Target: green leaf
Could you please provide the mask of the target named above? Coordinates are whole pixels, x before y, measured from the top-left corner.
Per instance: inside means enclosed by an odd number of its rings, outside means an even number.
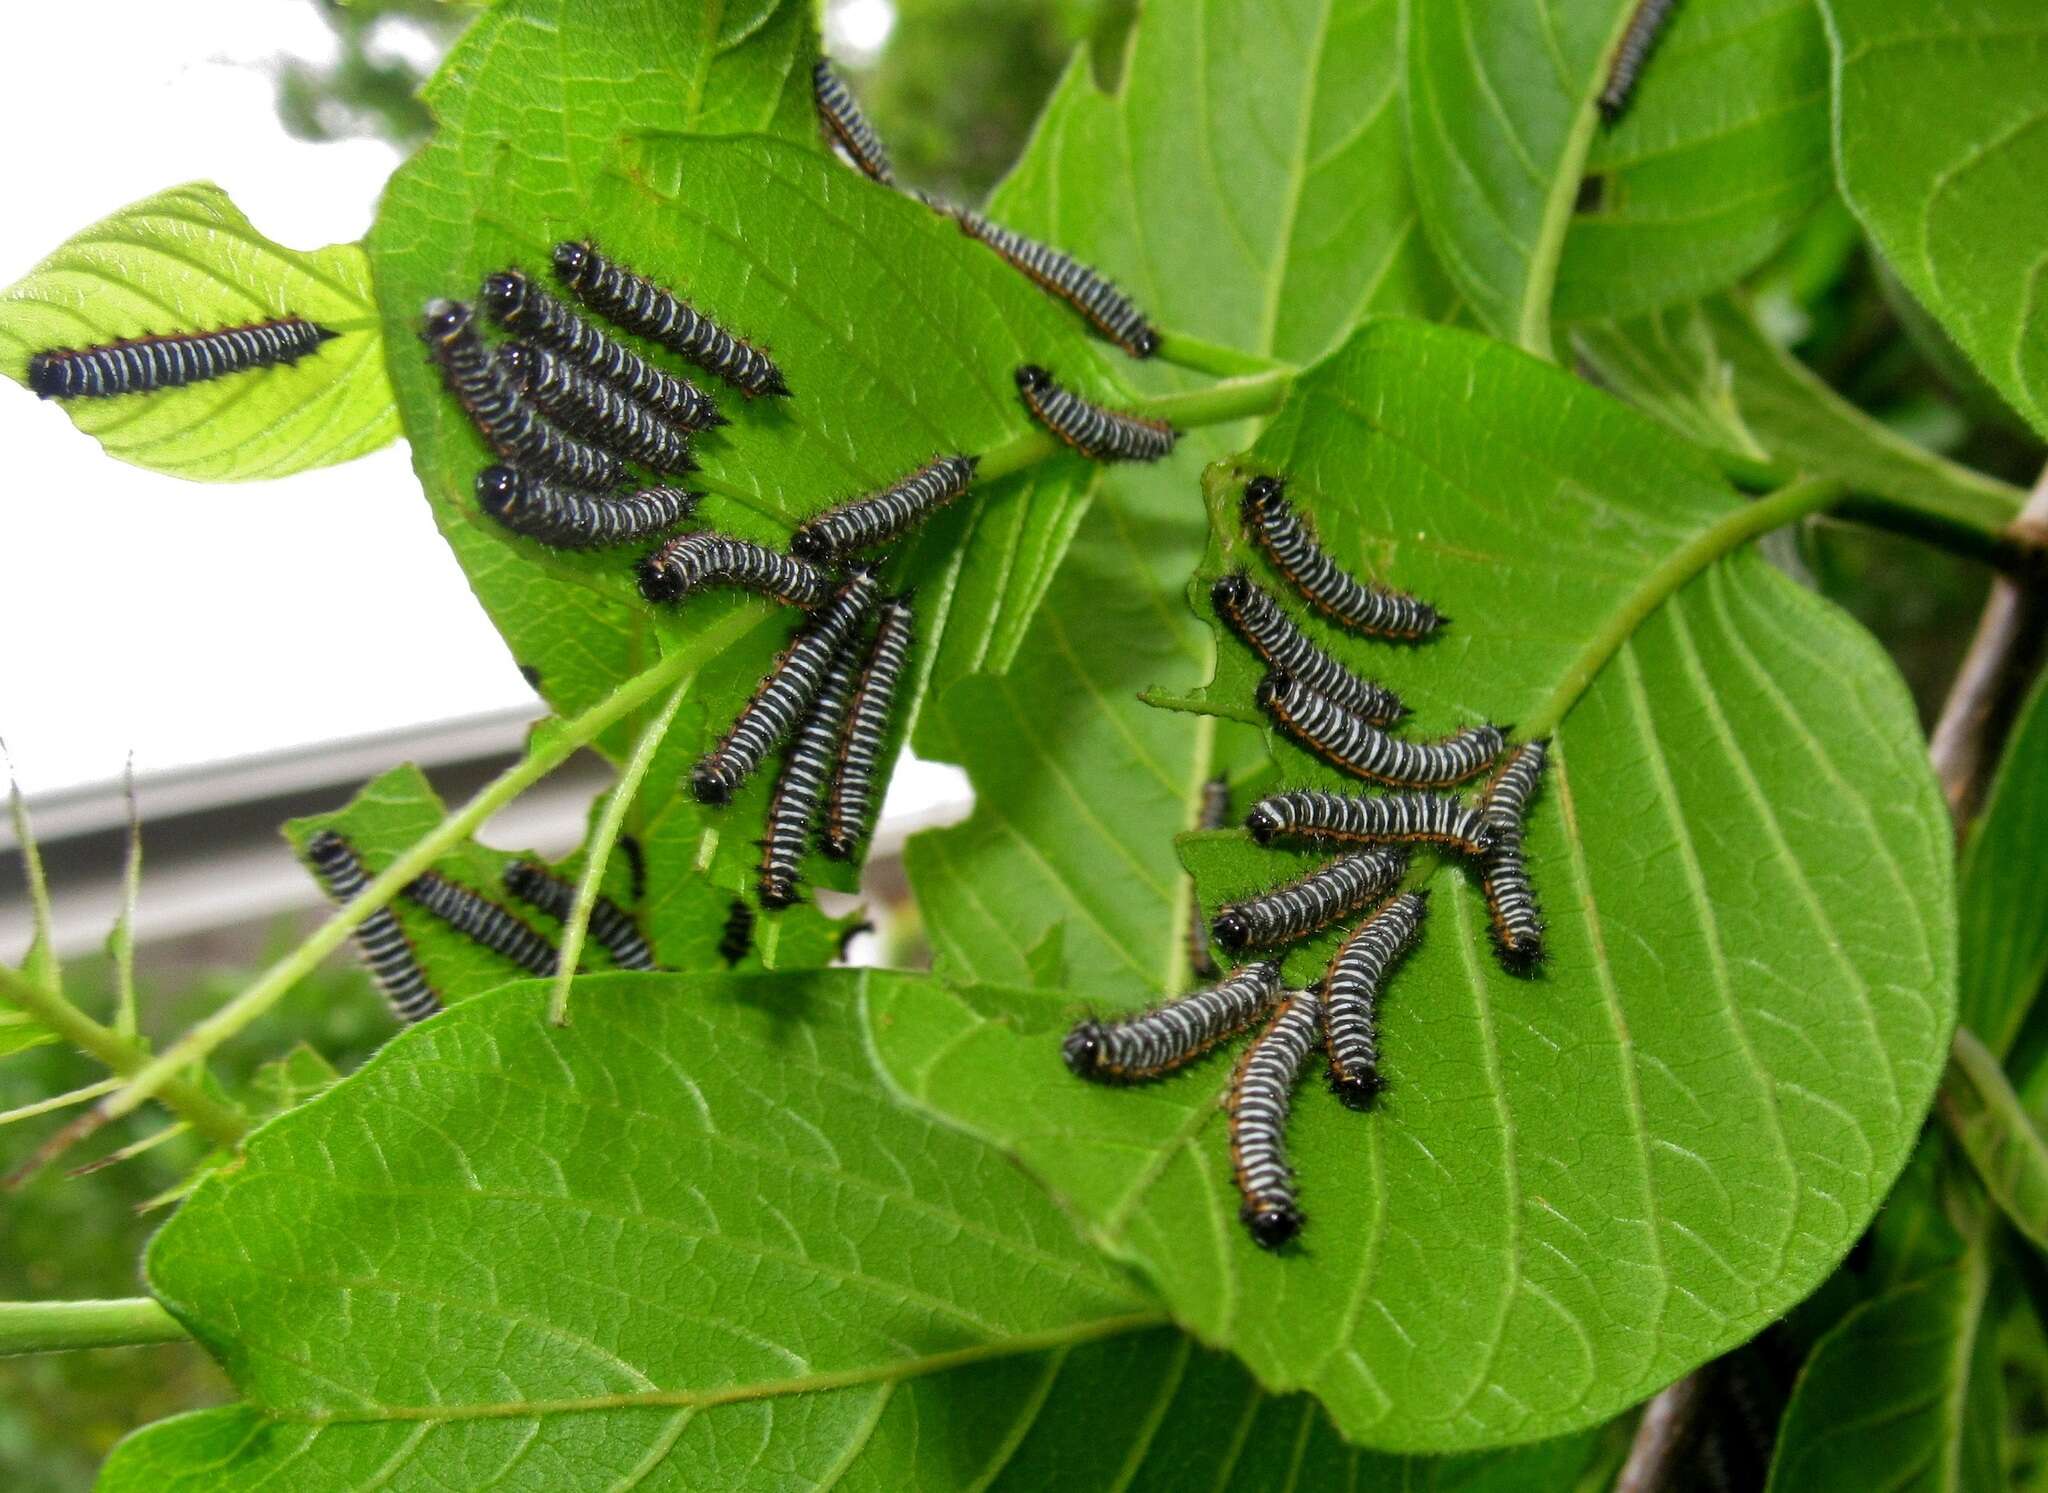
[[[1818,1343],[1803,1368],[1779,1427],[1769,1485],[1773,1493],[1860,1493],[1876,1487],[1922,1493],[1975,1493],[2002,1485],[1997,1458],[1996,1365],[1983,1325],[1991,1271],[1982,1217],[1966,1220],[1961,1250],[1954,1258],[1920,1271],[1853,1309]]]
[[[1617,126],[1602,127],[1596,104],[1635,0],[1588,0],[1568,5],[1408,0],[1407,130],[1425,226],[1444,266],[1483,326],[1531,351],[1550,355],[1552,314],[1579,320],[1629,315],[1690,299],[1732,283],[1790,236],[1825,190],[1824,88],[1819,37],[1805,0],[1736,0],[1681,6],[1642,74],[1631,106]],[[1599,197],[1578,213],[1583,180],[1590,172]]]
[[[900,991],[878,1000],[877,1049],[906,1095],[1014,1152],[1085,1220],[1097,1242],[1145,1271],[1187,1327],[1241,1354],[1268,1387],[1316,1392],[1348,1436],[1395,1448],[1452,1449],[1556,1433],[1608,1416],[1755,1331],[1810,1290],[1862,1229],[1903,1161],[1934,1087],[1952,1019],[1953,907],[1944,819],[1908,697],[1878,647],[1838,612],[1745,553],[1714,558],[1759,524],[1690,448],[1576,379],[1480,337],[1409,323],[1377,322],[1304,378],[1250,460],[1288,475],[1336,554],[1442,604],[1456,623],[1440,643],[1409,650],[1317,635],[1404,694],[1424,736],[1482,716],[1533,724],[1568,706],[1529,836],[1555,953],[1542,979],[1518,982],[1493,966],[1481,903],[1459,872],[1435,868],[1430,933],[1400,976],[1384,1016],[1392,1094],[1369,1118],[1308,1093],[1291,1131],[1311,1222],[1300,1257],[1263,1255],[1239,1228],[1216,1104],[1226,1063],[1136,1091],[1078,1085],[1060,1066],[1058,1035],[1080,1010],[1066,991],[1023,998]],[[1237,837],[1199,837],[1204,906],[1291,869]],[[1235,644],[1223,649],[1206,708],[1251,720],[1253,669]],[[1132,1003],[1115,975],[1075,959],[1075,992],[1110,1010]],[[1231,535],[1240,477],[1212,472],[1211,513]],[[1287,781],[1335,782],[1293,747],[1276,745]],[[1108,820],[1143,855],[1152,825]]]
[[[2008,1055],[2048,976],[2048,925],[2035,884],[2017,868],[2039,865],[2048,853],[2048,677],[2038,681],[2016,718],[1992,784],[1962,852],[1959,879],[1961,969],[1960,1004],[1961,1023],[1980,1036],[1995,1057]]]
[[[1734,393],[1732,368],[1717,346],[1703,307],[1693,303],[1622,320],[1586,323],[1573,329],[1575,349],[1590,366],[1599,383],[1691,441],[1737,463],[1768,464],[1770,455],[1745,423]]]
[[[1115,277],[1162,326],[1247,352],[1304,363],[1337,345],[1365,315],[1392,312],[1437,316],[1449,311],[1454,296],[1422,238],[1402,137],[1397,1],[1227,0],[1222,4],[1146,6],[1141,10],[1120,84],[1113,94],[1098,88],[1084,55],[1077,54],[1042,116],[1030,145],[990,207],[999,220],[1069,249]]]
[[[1598,205],[1574,215],[1566,237],[1553,310],[1560,321],[1629,316],[1686,301],[1734,283],[1786,243],[1832,187],[1828,129],[1828,59],[1823,27],[1810,0],[1696,0],[1676,7],[1625,114],[1612,128],[1596,130],[1583,166]]]
[[[1910,0],[1821,0],[1834,56],[1837,167],[1848,202],[1900,278],[2037,433],[2048,437],[2048,303],[2040,294],[2048,213],[2038,184],[2048,177],[2048,100],[2039,84],[2048,62],[2048,15],[2035,0],[1987,0],[1933,7]]]
[[[1995,1057],[1971,1031],[1962,1027],[1955,1035],[1950,1063],[1937,1099],[1941,1112],[1989,1193],[2013,1224],[2041,1249],[2048,1250],[2048,1147]]]
[[[292,315],[308,318],[341,335],[295,365],[245,373],[186,388],[116,398],[63,401],[74,423],[122,461],[196,481],[235,481],[274,477],[352,459],[391,442],[398,433],[381,337],[372,307],[369,267],[360,245],[345,243],[303,253],[266,240],[218,187],[200,182],[167,190],[128,206],[78,233],[0,296],[0,373],[22,383],[30,356],[47,349],[98,345],[145,335],[213,330]]]
[[[1857,491],[1893,499],[1921,511],[1987,527],[1998,527],[2016,517],[2025,496],[2018,489],[1937,455],[1894,432],[1834,392],[1818,376],[1767,335],[1746,307],[1731,296],[1707,302],[1706,314],[1718,352],[1732,370],[1735,399],[1743,419],[1769,452],[1807,472],[1839,478]]]

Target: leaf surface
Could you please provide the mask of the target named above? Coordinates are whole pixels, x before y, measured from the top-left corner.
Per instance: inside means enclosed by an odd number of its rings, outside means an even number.
[[[299,252],[266,239],[218,187],[200,182],[160,192],[83,229],[0,296],[0,373],[23,383],[30,357],[45,350],[96,346],[147,335],[210,331],[290,316],[306,317],[339,335],[293,365],[248,371],[180,389],[61,403],[74,422],[119,460],[194,481],[231,481],[269,478],[352,459],[390,442],[399,433],[363,248],[352,243]]]
[[[2030,876],[2016,874],[2016,868],[2040,864],[2048,852],[2048,680],[2037,681],[2015,720],[1983,807],[1971,828],[1961,857],[1959,891],[1961,963],[1960,1018],[1998,1058],[2009,1054],[2048,977],[2048,921]]]

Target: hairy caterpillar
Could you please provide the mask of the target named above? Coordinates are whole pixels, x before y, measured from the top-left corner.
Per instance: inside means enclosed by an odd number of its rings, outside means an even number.
[[[1076,1076],[1103,1082],[1128,1082],[1156,1078],[1179,1068],[1254,1022],[1270,1008],[1281,992],[1279,961],[1265,961],[1241,967],[1220,983],[1168,1001],[1142,1013],[1110,1021],[1086,1020],[1076,1025],[1064,1040],[1061,1057]]]
[[[880,608],[876,632],[861,665],[858,681],[837,747],[837,763],[820,842],[827,857],[844,860],[853,858],[867,834],[877,777],[897,688],[913,642],[915,617],[909,592],[886,601]]]
[[[149,335],[88,347],[51,349],[32,355],[27,367],[27,386],[42,399],[98,398],[181,387],[259,368],[291,365],[339,334],[303,318],[289,317],[205,332]]]
[[[1485,770],[1501,752],[1506,730],[1490,724],[1468,727],[1438,742],[1412,742],[1382,732],[1301,683],[1283,674],[1268,674],[1257,687],[1257,702],[1291,736],[1328,763],[1353,776],[1396,787],[1441,787],[1461,782]]]
[[[668,486],[612,494],[581,491],[500,463],[480,471],[474,486],[480,508],[510,530],[552,547],[564,549],[600,548],[630,542],[661,532],[693,512],[702,494]]]
[[[606,950],[615,965],[626,970],[651,971],[658,969],[651,949],[632,918],[612,900],[600,893],[593,903],[588,922],[589,934]],[[538,863],[520,860],[505,869],[502,879],[507,892],[559,921],[566,921],[574,906],[576,887]]]
[[[1306,1058],[1319,1042],[1322,1012],[1318,995],[1308,989],[1286,993],[1267,1026],[1247,1049],[1237,1066],[1228,1098],[1228,1126],[1234,1179],[1242,1199],[1240,1215],[1255,1242],[1267,1249],[1279,1249],[1296,1236],[1305,1222],[1293,1190],[1293,1173],[1285,1157],[1285,1130],[1294,1089]]]
[[[1277,571],[1311,604],[1338,624],[1356,631],[1403,640],[1417,640],[1433,632],[1445,620],[1434,608],[1406,593],[1359,580],[1340,567],[1320,546],[1312,526],[1287,499],[1281,480],[1261,475],[1247,483],[1241,506],[1245,528]]]
[[[1296,942],[1383,898],[1397,886],[1407,867],[1407,855],[1399,850],[1377,847],[1335,859],[1299,878],[1261,894],[1228,904],[1219,910],[1213,923],[1217,940],[1232,953]]]
[[[835,749],[857,679],[857,639],[849,636],[832,658],[813,704],[795,731],[768,807],[758,888],[762,906],[772,909],[787,907],[797,900],[802,863],[814,820],[836,761]]]
[[[822,564],[835,564],[855,554],[889,542],[921,524],[965,492],[972,480],[979,457],[953,454],[936,459],[878,493],[835,506],[804,521],[791,536],[790,549],[795,554]]]
[[[1547,741],[1538,740],[1516,747],[1507,757],[1486,789],[1480,811],[1494,838],[1494,846],[1481,865],[1482,890],[1488,905],[1497,951],[1504,966],[1515,972],[1527,971],[1542,959],[1544,925],[1528,874],[1522,845],[1526,813],[1546,763]]]
[[[828,137],[863,174],[885,186],[895,186],[895,178],[886,150],[850,92],[825,58],[820,57],[813,66],[813,89],[815,105]]]
[[[363,920],[350,937],[397,1020],[408,1025],[422,1020],[443,1009],[443,1002],[429,983],[398,920],[388,907],[380,907]],[[337,832],[322,829],[308,839],[305,851],[327,895],[338,904],[350,902],[369,885],[370,878],[354,848]]]
[[[1092,403],[1059,386],[1045,368],[1026,364],[1016,371],[1015,380],[1029,411],[1049,432],[1077,452],[1096,461],[1157,461],[1172,452],[1178,434],[1164,421],[1108,409]]]
[[[1353,796],[1320,790],[1288,790],[1261,799],[1250,812],[1245,825],[1256,841],[1264,845],[1279,837],[1345,843],[1412,841],[1441,844],[1475,858],[1484,855],[1493,847],[1493,832],[1476,812],[1455,797],[1431,793],[1401,793],[1372,796]]]
[[[455,931],[537,975],[550,976],[558,971],[558,951],[546,938],[507,909],[434,871],[427,871],[404,888],[403,895],[449,925]]]
[[[494,355],[519,391],[563,427],[619,455],[665,473],[685,473],[696,469],[687,433],[658,413],[536,342],[514,341],[500,346]]]
[[[1325,1027],[1331,1086],[1342,1102],[1356,1110],[1369,1107],[1383,1085],[1378,1070],[1377,1007],[1388,973],[1415,943],[1426,908],[1426,891],[1396,895],[1346,939],[1327,968],[1323,988]]]
[[[1218,616],[1274,671],[1294,678],[1375,726],[1390,726],[1407,714],[1405,705],[1389,689],[1357,676],[1307,637],[1269,594],[1241,571],[1219,578],[1211,588],[1211,602]]]
[[[809,610],[823,603],[835,590],[832,575],[808,561],[732,536],[706,530],[678,535],[647,555],[638,566],[638,587],[646,600],[669,603],[710,587],[732,587],[753,591],[789,605]]]
[[[1221,971],[1209,949],[1209,937],[1199,898],[1191,896],[1187,937],[1190,969],[1198,979],[1214,980]],[[1226,826],[1230,816],[1230,790],[1228,776],[1218,775],[1206,780],[1201,791],[1195,827],[1198,831],[1218,830]]]
[[[766,353],[728,332],[680,298],[646,278],[610,260],[588,242],[562,242],[555,247],[552,264],[559,279],[584,304],[617,325],[645,337],[741,389],[749,397],[790,393],[780,369]]]

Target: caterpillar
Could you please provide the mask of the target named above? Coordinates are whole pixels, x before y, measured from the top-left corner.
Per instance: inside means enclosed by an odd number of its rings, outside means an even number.
[[[640,593],[651,602],[672,602],[713,586],[744,588],[806,611],[823,603],[834,591],[833,579],[827,572],[807,561],[752,542],[717,532],[699,531],[676,536],[646,556],[637,568]]]
[[[1382,732],[1286,674],[1267,674],[1255,692],[1259,705],[1291,736],[1329,764],[1353,776],[1395,787],[1439,787],[1457,784],[1485,770],[1503,750],[1506,728],[1488,724],[1467,727],[1438,742],[1412,742]]]
[[[719,955],[729,967],[736,966],[751,950],[755,916],[751,907],[744,900],[736,899],[730,905],[717,949]]]
[[[42,399],[99,398],[182,387],[239,372],[280,365],[289,366],[340,334],[302,318],[294,316],[205,332],[150,335],[87,347],[50,349],[31,356],[26,371],[27,386]]]
[[[1430,793],[1401,793],[1372,796],[1353,796],[1320,790],[1287,790],[1259,800],[1246,819],[1246,826],[1257,843],[1266,844],[1283,837],[1340,843],[1411,841],[1441,844],[1469,856],[1482,857],[1493,848],[1493,832],[1478,813],[1453,796]]]
[[[1333,860],[1303,876],[1254,897],[1228,904],[1218,911],[1213,926],[1217,941],[1233,953],[1296,942],[1383,898],[1397,886],[1408,865],[1405,852],[1380,846]]]
[[[1377,1005],[1388,973],[1415,943],[1427,905],[1427,892],[1412,892],[1393,897],[1345,940],[1327,968],[1323,988],[1325,1030],[1331,1087],[1342,1102],[1353,1109],[1368,1109],[1383,1086],[1378,1069]]]
[[[487,313],[502,328],[542,344],[579,365],[627,397],[656,412],[688,432],[729,424],[710,398],[689,381],[656,367],[532,283],[520,270],[504,270],[485,277],[481,297]]]
[[[601,945],[619,968],[636,971],[655,971],[658,967],[651,949],[633,919],[611,899],[600,893],[593,902],[587,926],[590,934]],[[501,877],[507,892],[559,921],[566,921],[572,911],[577,888],[536,862],[520,861],[508,866]]]
[[[965,455],[940,456],[879,493],[840,504],[806,520],[791,536],[790,549],[797,555],[822,564],[832,564],[895,539],[930,518],[963,493],[971,483],[979,458]]]
[[[836,145],[853,165],[872,180],[886,186],[895,186],[895,178],[886,150],[844,83],[834,71],[826,58],[820,57],[814,64],[812,81],[816,108],[829,140]]]
[[[605,318],[660,345],[739,388],[748,396],[790,394],[783,374],[766,353],[724,330],[689,304],[644,277],[609,260],[590,243],[568,241],[556,245],[552,262],[557,277],[579,300]]]
[[[801,867],[811,829],[836,761],[836,744],[857,680],[858,640],[849,636],[832,658],[816,698],[791,740],[767,812],[758,890],[763,907],[782,909],[797,901]]]
[[[1277,571],[1320,612],[1351,630],[1407,641],[1422,639],[1446,621],[1433,607],[1404,592],[1361,581],[1344,570],[1320,546],[1311,523],[1287,500],[1282,480],[1260,475],[1246,484],[1241,509],[1245,529]]]
[[[1129,298],[1101,274],[1064,253],[1000,225],[970,209],[926,201],[955,220],[962,232],[982,243],[1054,297],[1065,302],[1099,334],[1135,358],[1144,359],[1156,353],[1160,336]]]
[[[1486,789],[1480,813],[1494,836],[1494,847],[1481,864],[1482,888],[1489,910],[1497,951],[1502,964],[1512,972],[1527,972],[1542,959],[1544,925],[1530,882],[1522,849],[1526,811],[1547,761],[1547,741],[1537,740],[1518,746],[1508,755]]]
[[[697,470],[687,433],[649,408],[535,342],[513,341],[498,347],[495,356],[517,389],[564,428],[621,456],[667,474]]]
[[[558,950],[536,930],[502,906],[436,872],[427,871],[404,888],[403,895],[449,925],[455,931],[537,975],[552,976],[559,968]]]
[[[872,571],[857,570],[822,608],[798,631],[720,741],[694,766],[692,777],[693,792],[700,802],[716,805],[729,802],[734,791],[756,770],[768,751],[785,738],[810,709],[824,681],[830,663],[873,606],[876,583]]]
[[[1015,380],[1030,413],[1054,436],[1079,453],[1096,461],[1157,461],[1172,452],[1178,434],[1164,421],[1106,409],[1060,387],[1045,368],[1027,364],[1016,370]]]
[[[1144,1012],[1107,1022],[1090,1019],[1077,1024],[1064,1039],[1061,1058],[1076,1076],[1098,1082],[1121,1083],[1151,1079],[1172,1072],[1253,1023],[1272,1006],[1280,992],[1281,964],[1270,960],[1243,966],[1217,985],[1180,996]]]
[[[1239,1060],[1228,1096],[1228,1125],[1233,1173],[1242,1200],[1240,1216],[1257,1245],[1277,1251],[1297,1235],[1305,1222],[1293,1191],[1293,1174],[1285,1156],[1285,1128],[1291,1107],[1292,1092],[1307,1056],[1319,1042],[1322,1008],[1316,992],[1304,989],[1286,993],[1264,1029]]]
[[[599,548],[630,542],[663,531],[694,511],[702,494],[670,486],[659,486],[628,493],[597,493],[566,486],[501,463],[486,468],[476,476],[475,491],[480,508],[510,530],[560,550]]]
[[[1605,125],[1612,126],[1626,110],[1642,70],[1661,37],[1665,23],[1676,6],[1678,0],[1640,0],[1617,48],[1608,80],[1597,101]]]
[[[914,640],[914,613],[911,594],[906,591],[881,606],[876,631],[860,668],[859,680],[837,746],[837,764],[820,839],[821,850],[831,859],[850,860],[855,856],[868,831],[875,784],[897,688]]]
[[[1187,933],[1190,968],[1197,978],[1211,980],[1219,977],[1220,969],[1209,949],[1209,933],[1198,897],[1192,897]],[[1228,776],[1218,775],[1206,780],[1201,791],[1195,827],[1199,832],[1224,828],[1230,818],[1230,790]]]
[[[1358,676],[1307,637],[1266,590],[1240,571],[1220,577],[1211,588],[1211,602],[1218,616],[1274,671],[1291,676],[1376,727],[1392,726],[1408,712],[1396,694],[1375,683]]]
[[[545,422],[519,395],[478,336],[471,308],[461,303],[435,299],[426,305],[423,337],[449,391],[456,397],[486,440],[500,455],[529,469],[543,470],[573,485],[594,490],[617,486],[626,475],[620,458],[564,434]]]
[[[413,1024],[443,1010],[443,1002],[429,983],[395,914],[387,907],[380,907],[363,920],[351,935],[358,952],[398,1021]],[[321,829],[306,842],[306,853],[328,897],[339,904],[351,901],[369,885],[370,878],[354,848],[337,832]]]

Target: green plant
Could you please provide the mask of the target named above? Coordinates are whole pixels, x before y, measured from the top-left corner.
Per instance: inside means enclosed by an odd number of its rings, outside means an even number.
[[[242,1403],[161,1423],[123,1442],[101,1476],[108,1489],[297,1486],[1303,1485],[1604,1486],[1633,1437],[1631,1476],[1667,1477],[1684,1445],[1740,1460],[1733,1387],[1773,1353],[1795,1365],[1772,1486],[1865,1488],[1904,1464],[1951,1488],[2040,1463],[2039,1426],[2005,1410],[2002,1375],[2034,1384],[2048,1150],[2040,1139],[2042,933],[2027,869],[2039,835],[2038,689],[1994,778],[1982,708],[2021,671],[2020,588],[2040,572],[2042,506],[2015,484],[2040,462],[2047,341],[2027,280],[2048,230],[2034,74],[2048,35],[2028,0],[1988,0],[1937,25],[1900,0],[1693,0],[1671,23],[1629,112],[1607,128],[1594,105],[1630,3],[1145,7],[1109,86],[1077,58],[987,211],[1111,271],[1164,331],[1157,359],[1131,363],[927,206],[847,171],[821,144],[807,82],[818,39],[806,5],[499,0],[427,87],[436,133],[393,180],[367,242],[302,256],[263,243],[213,188],[179,188],[84,232],[0,300],[0,370],[45,347],[129,336],[144,302],[199,327],[292,308],[345,334],[298,373],[79,414],[114,455],[192,477],[262,476],[357,454],[404,428],[427,499],[478,597],[555,712],[518,765],[453,813],[402,767],[330,817],[382,872],[316,933],[159,1051],[78,1009],[45,946],[0,980],[18,1038],[64,1036],[115,1073],[52,1147],[156,1102],[213,1144],[192,1192],[147,1248],[146,1299],[7,1307],[0,1334],[19,1348],[191,1335],[227,1369]],[[772,917],[737,974],[716,947],[769,785],[707,810],[682,782],[788,633],[766,602],[712,598],[652,611],[617,554],[542,552],[483,521],[469,493],[484,450],[416,349],[421,305],[585,235],[772,345],[796,397],[738,407],[693,478],[717,527],[773,543],[830,497],[882,485],[941,450],[980,453],[977,487],[887,558],[890,584],[916,587],[922,632],[896,734],[973,779],[975,814],[906,850],[933,971],[829,971],[842,926],[810,906]],[[1292,1133],[1314,1221],[1300,1253],[1261,1255],[1238,1230],[1216,1112],[1224,1064],[1128,1093],[1079,1086],[1058,1065],[1059,1036],[1082,1006],[1119,1010],[1186,987],[1188,915],[1309,863],[1231,830],[1188,833],[1202,783],[1345,785],[1263,722],[1245,653],[1205,625],[1211,581],[1248,560],[1235,503],[1251,473],[1286,472],[1335,551],[1432,599],[1456,620],[1440,643],[1368,656],[1431,732],[1484,716],[1555,744],[1531,851],[1555,950],[1541,980],[1501,975],[1463,871],[1423,855],[1431,925],[1385,1013],[1393,1092],[1370,1117],[1304,1095]],[[423,869],[494,883],[510,856],[473,838],[494,812],[586,744],[621,765],[580,853],[562,977],[538,983],[398,908],[449,1010],[339,1081],[250,1129],[257,1096],[207,1066]],[[1951,820],[1909,695],[1876,638],[1751,543],[1826,519],[1892,530],[2010,571],[1934,750],[1970,836],[1958,887]],[[1177,454],[1152,468],[1090,466],[1030,423],[1010,384],[1023,362],[1181,429]],[[582,936],[596,894],[632,901],[626,834],[646,857],[641,920],[669,974],[608,973]],[[1905,386],[1957,433],[2013,465],[1966,467],[1884,422]],[[1874,316],[1892,381],[1819,374]],[[1809,365],[1768,330],[1799,318],[1815,329]],[[1313,980],[1329,938],[1289,952],[1289,980]],[[1842,1262],[1891,1196],[1864,1261]]]

